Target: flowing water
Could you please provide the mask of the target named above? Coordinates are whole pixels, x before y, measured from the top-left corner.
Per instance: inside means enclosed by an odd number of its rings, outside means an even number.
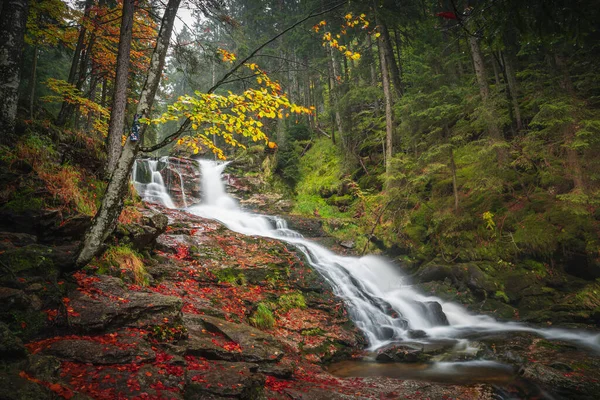
[[[531,332],[546,338],[570,341],[600,352],[600,334],[563,329],[536,329],[520,323],[499,322],[488,316],[471,314],[460,305],[427,295],[415,289],[398,267],[381,257],[370,255],[359,257],[341,256],[303,237],[299,233],[287,228],[286,221],[278,217],[261,215],[242,210],[234,199],[227,194],[221,175],[228,163],[200,160],[203,199],[201,204],[188,207],[186,211],[199,216],[220,221],[230,229],[243,234],[274,238],[294,245],[301,251],[314,269],[319,272],[331,286],[335,294],[344,300],[351,318],[364,334],[372,351],[392,343],[407,343],[424,346],[442,343],[452,345],[459,351],[469,351],[469,340],[497,332]],[[482,364],[438,363],[433,367],[424,368],[424,375],[442,375],[449,371],[481,370]],[[135,184],[144,190],[140,194],[145,199],[158,199],[161,204],[169,207],[169,200],[162,198],[168,190],[158,188],[160,179],[155,179],[153,172],[151,184]],[[339,367],[341,375],[353,373],[351,363]],[[388,367],[376,366],[375,371],[384,371]],[[148,161],[150,171],[154,165],[152,161]],[[499,364],[492,367],[503,370]],[[398,369],[394,374],[401,374]]]
[[[158,161],[169,161],[164,157],[160,160],[144,159],[136,160],[133,167],[132,178],[133,183],[136,190],[142,199],[146,202],[160,204],[168,208],[175,208],[173,201],[169,195],[162,176],[157,169]]]

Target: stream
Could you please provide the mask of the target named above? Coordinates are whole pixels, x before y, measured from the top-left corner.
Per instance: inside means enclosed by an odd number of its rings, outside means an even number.
[[[395,364],[374,363],[375,359],[360,361],[346,361],[331,365],[328,370],[339,377],[360,376],[383,376],[405,379],[419,379],[445,383],[485,382],[497,384],[509,382],[516,375],[513,367],[496,362],[477,359],[477,347],[471,344],[491,334],[510,335],[519,332],[532,333],[546,339],[567,341],[600,353],[600,334],[591,332],[565,329],[539,329],[517,322],[500,322],[489,316],[472,314],[460,305],[425,294],[415,289],[399,267],[382,257],[371,255],[352,257],[338,255],[287,227],[286,221],[280,217],[256,214],[241,209],[235,199],[228,194],[221,176],[228,163],[200,160],[202,194],[202,203],[185,208],[187,212],[201,217],[219,221],[231,230],[244,234],[272,238],[291,244],[301,251],[314,269],[319,272],[345,304],[351,318],[367,339],[369,350],[373,354],[380,349],[398,344],[415,348],[443,346],[456,356],[452,360],[438,359],[431,363]],[[139,159],[134,167],[133,180],[139,194],[146,201],[173,208],[173,203],[156,168],[156,161]],[[151,173],[151,181],[141,182],[137,171],[142,163]]]

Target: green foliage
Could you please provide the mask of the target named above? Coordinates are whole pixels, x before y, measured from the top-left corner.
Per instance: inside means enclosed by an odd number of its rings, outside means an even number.
[[[271,329],[275,324],[275,319],[272,312],[268,306],[263,303],[259,303],[257,309],[250,318],[251,324],[260,329]]]

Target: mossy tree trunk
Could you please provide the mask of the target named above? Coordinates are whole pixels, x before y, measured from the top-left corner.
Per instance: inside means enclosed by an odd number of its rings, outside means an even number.
[[[29,0],[5,0],[0,17],[0,136],[0,140],[6,141],[7,137],[14,133],[15,122],[17,111],[18,95],[18,91],[21,75],[21,63]]]

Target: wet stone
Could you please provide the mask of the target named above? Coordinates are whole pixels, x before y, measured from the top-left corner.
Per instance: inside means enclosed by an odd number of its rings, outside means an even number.
[[[77,339],[64,340],[53,343],[42,351],[45,354],[52,355],[65,360],[83,363],[90,363],[98,365],[117,364],[124,364],[134,362],[144,362],[154,360],[156,354],[147,343],[139,340],[123,337],[117,344],[96,342],[91,340]]]
[[[265,380],[265,376],[256,372],[258,368],[257,364],[241,363],[214,362],[208,370],[198,371],[192,370],[188,371],[186,378],[185,399],[192,400],[203,400],[211,397],[209,396],[219,396],[228,398],[251,399],[256,399],[260,398],[264,389]]]

